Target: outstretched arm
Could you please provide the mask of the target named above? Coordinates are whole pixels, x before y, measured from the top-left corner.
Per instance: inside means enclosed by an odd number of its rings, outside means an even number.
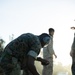
[[[75,30],[75,27],[74,26],[70,28]]]

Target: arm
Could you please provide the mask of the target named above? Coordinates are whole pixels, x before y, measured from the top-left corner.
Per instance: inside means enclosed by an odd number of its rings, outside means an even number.
[[[56,59],[57,57],[57,56],[53,48],[53,45],[51,48],[50,44],[47,48],[50,54],[54,55],[55,57]]]
[[[54,55],[56,59],[57,57],[57,56],[54,51]]]
[[[49,60],[48,62],[47,60],[40,57],[36,57],[38,58],[36,60],[41,62],[42,65],[48,65],[49,64]]]
[[[74,30],[75,28],[74,26],[70,28]]]
[[[41,57],[36,57],[38,58],[35,60],[40,61],[43,59]]]
[[[31,56],[28,56],[27,64],[28,68],[33,75],[40,75],[37,71],[35,66],[34,63],[35,59]]]

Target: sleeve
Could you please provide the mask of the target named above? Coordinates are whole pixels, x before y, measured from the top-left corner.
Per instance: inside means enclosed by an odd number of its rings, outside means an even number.
[[[31,43],[29,53],[28,51],[28,55],[29,55],[35,58],[36,59],[40,52],[41,46],[40,42],[38,40],[34,39]]]
[[[31,50],[28,52],[28,56],[29,55],[35,58],[36,60],[38,55],[39,54],[36,54],[38,53],[33,50]]]
[[[41,48],[39,43],[36,43],[32,45],[28,53],[28,55],[29,55],[35,58],[36,59],[40,52],[40,50]]]

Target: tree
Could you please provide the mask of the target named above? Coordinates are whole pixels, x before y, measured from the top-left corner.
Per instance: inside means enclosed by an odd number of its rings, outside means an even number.
[[[3,51],[4,47],[4,45],[5,41],[2,39],[0,39],[0,57]]]

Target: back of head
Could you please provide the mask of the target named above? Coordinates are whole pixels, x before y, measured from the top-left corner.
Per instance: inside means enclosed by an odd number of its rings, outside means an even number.
[[[47,44],[48,44],[50,40],[50,36],[46,33],[41,33],[43,34],[39,35],[39,38],[42,45],[42,47]]]

